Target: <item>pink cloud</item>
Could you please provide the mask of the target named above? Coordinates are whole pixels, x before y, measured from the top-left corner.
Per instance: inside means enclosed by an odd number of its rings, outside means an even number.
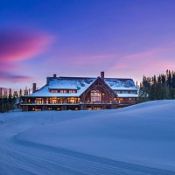
[[[0,76],[0,80],[3,81],[25,81],[31,78],[31,77],[21,75],[17,75],[13,72],[18,68],[19,68],[19,62],[24,61],[30,59],[34,59],[37,55],[42,54],[42,53],[47,51],[48,48],[53,41],[53,37],[45,33],[32,30],[28,31],[29,30],[12,30],[6,29],[8,30],[0,30],[0,71],[1,69]]]
[[[42,52],[46,51],[50,43],[52,42],[53,38],[54,37],[49,36],[49,35],[38,32],[34,32],[22,31],[9,31],[11,30],[4,31],[0,30],[0,60],[1,62],[18,61],[29,59],[30,59],[37,55],[42,53]]]
[[[138,80],[141,80],[143,75],[147,75],[147,76],[164,72],[166,69],[170,69],[171,70],[175,69],[175,64],[174,60],[175,56],[174,48],[174,44],[172,44],[171,47],[162,47],[153,49],[146,51],[128,55],[124,56],[118,58],[112,67],[107,70],[107,73],[111,75],[114,74],[122,76],[129,76],[134,77]]]

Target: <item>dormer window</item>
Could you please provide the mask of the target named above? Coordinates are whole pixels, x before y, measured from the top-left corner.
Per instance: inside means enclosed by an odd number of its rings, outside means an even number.
[[[75,89],[50,89],[49,91],[52,93],[65,93],[63,94],[70,93],[77,93],[77,90]]]
[[[69,90],[69,93],[77,93],[77,90]]]
[[[58,93],[58,90],[52,89],[50,89],[50,92],[53,93]]]
[[[59,90],[59,93],[67,93],[67,90]]]

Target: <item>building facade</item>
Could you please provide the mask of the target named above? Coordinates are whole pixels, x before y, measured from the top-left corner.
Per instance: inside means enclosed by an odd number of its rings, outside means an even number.
[[[71,110],[94,109],[110,109],[122,107],[131,105],[137,103],[138,97],[138,89],[132,79],[108,78],[104,78],[104,72],[101,72],[101,76],[96,78],[84,77],[57,77],[55,73],[52,77],[47,77],[46,85],[37,90],[36,89],[36,83],[33,84],[33,94],[25,95],[21,97],[21,107],[23,111],[30,111],[53,110]]]

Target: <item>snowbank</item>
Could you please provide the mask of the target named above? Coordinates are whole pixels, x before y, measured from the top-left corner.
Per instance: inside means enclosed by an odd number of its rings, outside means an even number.
[[[63,148],[65,149],[114,160],[142,165],[157,168],[175,171],[175,115],[174,113],[175,101],[171,100],[166,100],[164,101],[157,101],[144,103],[126,108],[114,110],[88,111],[83,111],[47,112],[9,113],[0,115],[0,128],[1,132],[0,136],[1,141],[0,142],[11,139],[12,144],[11,147],[15,149],[17,144],[33,144],[33,146],[40,145],[49,146],[55,148]],[[3,142],[0,146],[3,147]]]

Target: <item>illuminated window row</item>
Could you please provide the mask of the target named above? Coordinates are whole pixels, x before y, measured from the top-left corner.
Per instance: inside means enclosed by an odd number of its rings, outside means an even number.
[[[75,89],[50,89],[49,91],[52,93],[70,93],[68,94],[73,93],[77,93],[77,90]]]
[[[33,102],[37,104],[56,104],[69,103],[73,104],[74,103],[79,103],[80,101],[80,99],[78,98],[72,97],[70,98],[45,98],[47,99],[43,98],[36,98]],[[29,98],[28,103],[31,103],[31,101]]]

